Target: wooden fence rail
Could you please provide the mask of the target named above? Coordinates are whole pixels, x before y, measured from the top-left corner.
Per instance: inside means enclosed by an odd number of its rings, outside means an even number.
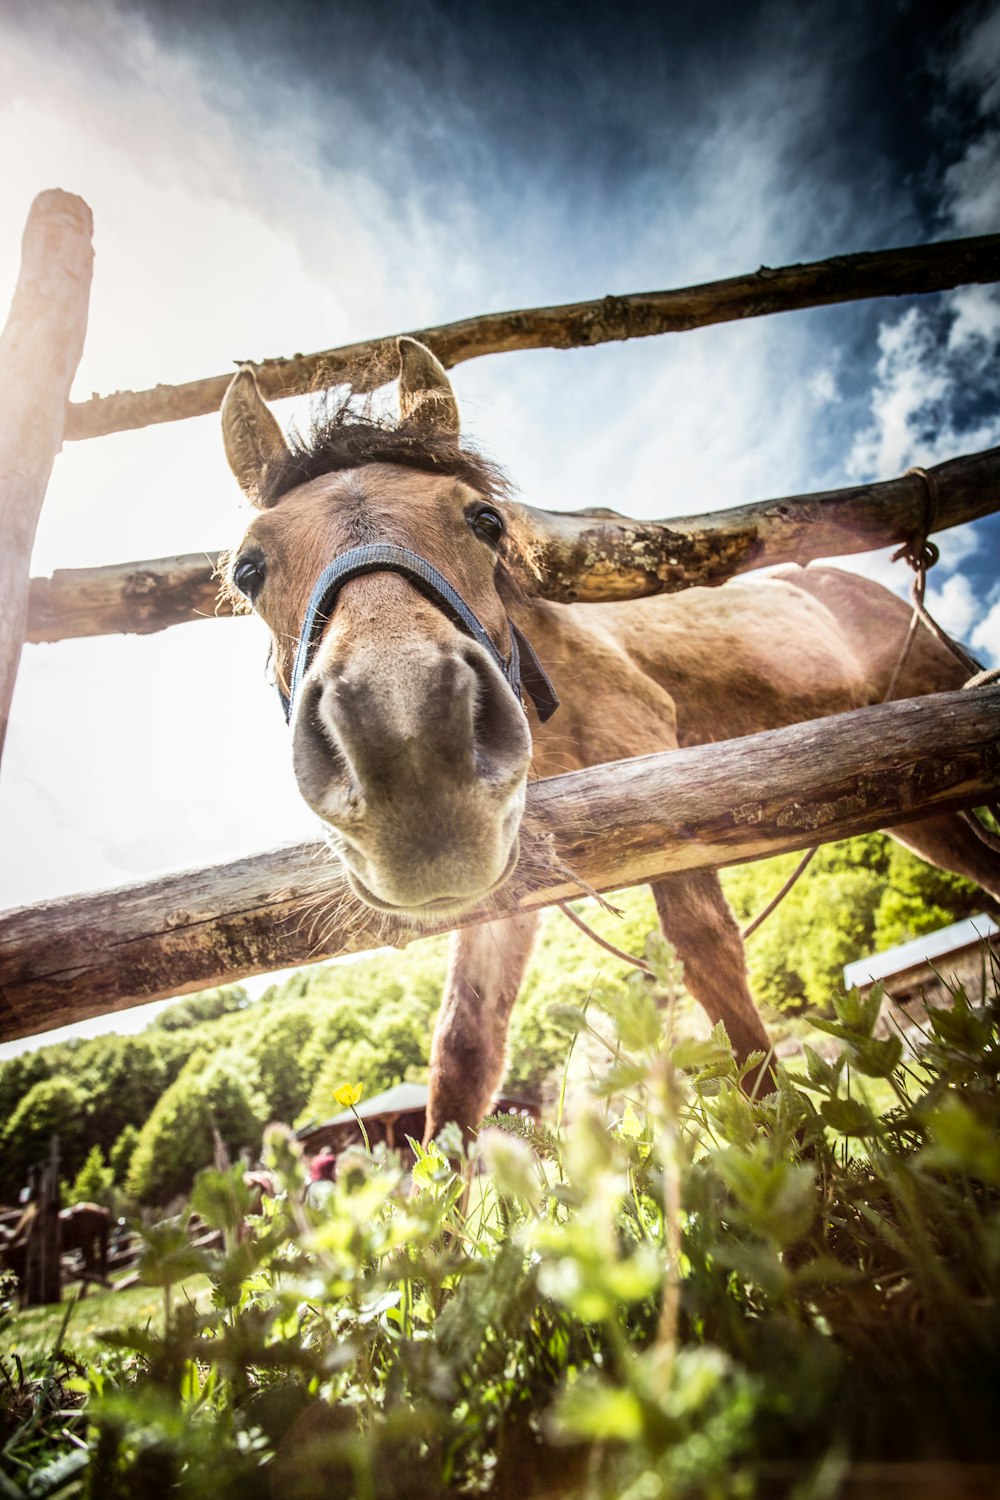
[[[487,354],[548,348],[570,348],[689,330],[721,322],[868,298],[931,293],[962,285],[1000,281],[1000,234],[830,258],[824,261],[773,268],[683,289],[615,296],[560,306],[493,313],[407,333],[429,346],[447,367]],[[183,384],[102,396],[68,406],[66,438],[82,439],[200,415],[219,409],[233,371]],[[273,399],[350,381],[356,390],[370,390],[390,379],[396,354],[394,335],[289,358],[268,358],[254,364],[263,394]]]
[[[552,600],[593,602],[635,597],[702,584],[717,584],[734,575],[763,566],[871,550],[919,536],[928,511],[924,482],[913,472],[888,481],[819,493],[767,500],[701,516],[642,522],[607,511],[549,512],[523,507],[546,539],[537,559],[543,575],[540,592]],[[116,633],[152,633],[177,624],[233,614],[232,605],[217,597],[217,551],[94,568],[62,570],[47,578],[32,578],[26,641],[39,642]],[[939,463],[931,471],[937,490],[936,531],[989,515],[1000,506],[1000,448]]]
[[[655,879],[675,871],[729,864],[865,832],[945,809],[978,805],[1000,791],[1000,686],[892,703],[740,739],[595,767],[535,784],[529,791],[524,855],[514,882],[491,903],[493,916],[543,906],[580,894],[581,883],[603,891]],[[343,875],[320,845],[294,845],[221,866],[189,871],[126,888],[47,903],[0,915],[0,1041],[141,1003],[270,970],[411,939],[419,934],[347,899]]]

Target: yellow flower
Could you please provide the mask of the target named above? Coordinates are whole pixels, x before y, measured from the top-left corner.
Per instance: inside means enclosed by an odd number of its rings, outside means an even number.
[[[344,1108],[352,1108],[361,1100],[363,1090],[363,1086],[360,1082],[354,1085],[345,1084],[334,1091],[334,1100]]]

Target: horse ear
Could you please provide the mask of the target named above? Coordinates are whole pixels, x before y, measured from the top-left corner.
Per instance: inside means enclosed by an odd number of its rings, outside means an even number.
[[[260,505],[259,492],[268,464],[287,455],[289,450],[281,428],[261,396],[252,366],[243,364],[233,379],[224,398],[221,411],[224,445],[228,462],[242,489],[254,504]]]
[[[401,337],[397,340],[400,359],[399,392],[400,413],[403,424],[458,436],[460,429],[459,411],[452,387],[444,368],[432,351],[416,340],[408,337]]]

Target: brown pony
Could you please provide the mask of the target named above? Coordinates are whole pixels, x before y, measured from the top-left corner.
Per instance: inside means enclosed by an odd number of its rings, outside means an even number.
[[[107,1282],[108,1245],[112,1216],[109,1210],[101,1205],[84,1202],[70,1206],[58,1212],[60,1256],[79,1251],[83,1261],[83,1279]],[[29,1246],[41,1229],[39,1204],[35,1201],[29,1203],[13,1228],[0,1231],[0,1267],[18,1276],[23,1294]]]
[[[229,559],[228,586],[251,603],[271,628],[276,684],[290,706],[293,763],[298,783],[362,903],[412,923],[440,922],[486,904],[516,869],[526,780],[686,745],[742,736],[883,701],[910,618],[907,604],[871,581],[828,568],[785,567],[761,578],[610,604],[556,604],[534,596],[532,559],[540,541],[527,514],[508,500],[500,473],[460,445],[456,402],[444,369],[423,345],[401,338],[398,426],[354,420],[342,409],[289,446],[246,367],[234,378],[223,407],[223,434],[231,468],[259,512]],[[509,1016],[527,961],[538,918],[526,915],[485,922],[453,934],[447,989],[433,1038],[427,1136],[452,1119],[468,1130],[479,1122],[502,1079]],[[747,985],[741,938],[713,870],[672,875],[652,886],[662,928],[683,962],[686,986],[714,1021],[723,1020],[738,1057],[770,1046]],[[893,836],[935,864],[962,873],[1000,898],[999,864],[953,814],[892,829]],[[898,688],[897,697],[957,688],[966,675],[944,646],[921,631]],[[539,685],[523,643],[529,641],[562,700],[558,714],[546,722],[524,704],[512,663],[512,623],[520,632],[524,687]],[[360,565],[316,597],[316,580],[347,552]],[[439,588],[442,577],[473,614],[471,624]],[[436,570],[431,581],[408,569],[414,553]]]
[[[61,1254],[79,1251],[83,1261],[84,1280],[92,1279],[107,1283],[109,1237],[112,1217],[108,1208],[93,1203],[81,1202],[61,1210],[59,1214]]]

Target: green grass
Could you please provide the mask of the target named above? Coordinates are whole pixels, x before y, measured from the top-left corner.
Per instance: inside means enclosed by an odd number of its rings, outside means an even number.
[[[77,1300],[71,1311],[64,1342],[73,1352],[85,1357],[92,1356],[103,1348],[99,1335],[102,1331],[130,1326],[149,1327],[152,1333],[163,1335],[163,1293],[156,1287],[134,1286],[124,1291],[110,1290],[97,1293],[89,1292],[83,1300]],[[79,1289],[79,1284],[65,1287],[63,1303],[25,1309],[13,1315],[3,1332],[4,1349],[7,1356],[18,1355],[26,1367],[31,1367],[51,1354],[58,1338],[69,1301]],[[210,1301],[211,1287],[207,1275],[188,1277],[175,1291],[177,1299],[188,1299],[203,1309]]]

